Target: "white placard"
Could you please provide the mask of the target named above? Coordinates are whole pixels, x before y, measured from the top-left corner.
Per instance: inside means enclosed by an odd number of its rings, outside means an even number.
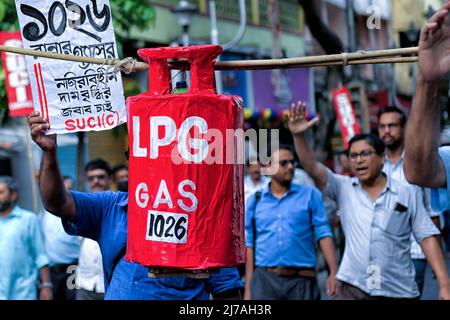
[[[50,133],[64,133],[82,131],[98,131],[110,129],[127,121],[121,74],[113,72],[112,66],[70,62],[66,61],[26,56],[27,67],[31,83],[34,105],[34,109],[40,111],[50,122]],[[71,1],[39,0],[16,0],[16,6],[20,24],[24,48],[41,51],[100,58],[117,58],[117,51],[112,21],[112,15],[109,0],[75,0]]]

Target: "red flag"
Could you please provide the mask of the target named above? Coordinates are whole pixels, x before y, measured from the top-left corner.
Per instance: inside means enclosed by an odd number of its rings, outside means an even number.
[[[333,90],[333,101],[335,109],[338,119],[342,134],[342,137],[345,148],[349,148],[349,142],[356,134],[360,133],[360,129],[355,114],[354,108],[351,102],[351,97],[349,92],[346,87],[341,87],[343,88],[337,90]]]
[[[33,105],[31,89],[25,62],[25,57],[22,55],[2,51],[1,54],[3,68],[5,72],[6,87],[8,100],[9,114],[13,117],[25,116],[33,111]],[[0,45],[15,47],[22,47],[21,35],[19,31],[15,32],[0,31]]]

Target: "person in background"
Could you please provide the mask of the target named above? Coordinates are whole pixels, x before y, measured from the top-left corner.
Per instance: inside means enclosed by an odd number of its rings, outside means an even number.
[[[267,183],[267,178],[261,174],[261,164],[259,159],[249,159],[246,166],[247,168],[247,174],[244,180],[244,184],[245,200],[247,201],[248,198],[257,191],[261,190]]]
[[[103,267],[102,262],[102,256],[98,242],[88,238],[83,238],[81,244],[79,260],[75,281],[78,289],[76,295],[76,300],[103,300],[105,291]],[[91,161],[86,164],[85,169],[86,180],[88,184],[89,191],[93,194],[110,190],[111,182],[111,169],[108,163],[102,159],[97,159]]]
[[[37,288],[39,288],[39,300],[52,300],[52,283],[50,282],[49,261],[45,253],[44,240],[37,215],[30,211],[23,209],[17,204],[18,194],[18,190],[17,185],[12,177],[6,176],[0,176],[0,300],[35,300],[38,298],[37,293]]]
[[[119,164],[113,167],[111,176],[112,178],[112,182],[115,187],[117,191],[127,192],[128,190],[128,168],[129,167],[124,164]]]
[[[383,169],[387,176],[402,182],[409,184],[405,177],[403,168],[404,146],[404,131],[406,126],[407,120],[406,114],[400,109],[394,106],[390,106],[380,110],[378,114],[378,132],[386,147],[385,161]],[[415,269],[415,277],[419,290],[422,295],[424,285],[427,262],[425,255],[417,242],[411,235],[411,255]],[[440,230],[440,213],[432,210],[430,202],[431,190],[411,185],[412,187],[417,188],[418,194],[420,194],[423,207],[430,216],[437,228]]]
[[[329,225],[320,191],[314,187],[292,183],[295,167],[293,150],[289,146],[280,145],[278,150],[273,150],[271,159],[270,170],[272,174],[270,182],[264,187],[262,191],[258,191],[249,198],[246,210],[245,222],[247,255],[245,298],[255,300],[320,300],[320,292],[316,277],[316,242],[322,251],[330,271],[327,283],[327,291],[330,296],[335,294],[335,277],[337,270],[337,264],[331,229]]]
[[[64,231],[61,219],[43,209],[40,215],[40,222],[43,232],[45,243],[45,250],[48,256],[49,260],[50,279],[53,287],[53,296],[54,300],[75,300],[75,295],[76,291],[74,286],[70,282],[70,277],[75,270],[78,263],[78,258],[80,250],[80,237],[70,236]],[[73,182],[72,178],[64,175],[63,179],[66,190],[72,190],[73,186]],[[39,179],[39,174],[37,178]]]

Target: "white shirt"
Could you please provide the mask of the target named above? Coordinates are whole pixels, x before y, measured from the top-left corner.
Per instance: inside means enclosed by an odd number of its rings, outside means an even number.
[[[404,171],[403,163],[404,151],[399,161],[395,164],[392,163],[386,155],[385,161],[386,159],[383,169],[387,176],[402,182],[409,184],[405,176]],[[431,190],[426,188],[421,188],[415,185],[410,185],[417,189],[422,196],[422,200],[427,213],[432,217],[440,216],[438,212],[432,210],[430,201],[431,197]],[[422,249],[417,241],[411,236],[411,255],[412,259],[426,259]]]
[[[387,186],[375,202],[361,186],[358,179],[335,174],[328,170],[328,182],[325,192],[336,201],[340,209],[341,221],[345,236],[345,251],[337,275],[337,279],[348,283],[373,296],[380,296],[396,298],[412,298],[420,295],[415,280],[415,272],[410,253],[411,240],[411,233],[419,241],[431,236],[440,234],[424,208],[417,188],[387,177]]]
[[[312,178],[307,174],[305,170],[298,168],[297,167],[294,171],[294,175],[293,182],[294,183],[302,185],[306,185],[315,187],[315,184]]]
[[[260,182],[256,184],[253,182],[250,176],[246,176],[244,180],[244,185],[245,201],[247,201],[249,197],[257,191],[262,191],[262,190],[266,184],[271,180],[264,176],[261,176]]]
[[[94,291],[97,293],[105,293],[104,283],[104,279],[102,261],[102,257],[100,249],[98,243],[92,240],[87,238],[83,238],[81,244],[79,260],[75,281],[76,284],[79,288],[90,291]]]
[[[44,210],[39,216],[44,236],[46,253],[50,261],[50,266],[61,264],[70,264],[78,260],[80,249],[80,241],[79,237],[68,235],[63,229],[61,218],[54,215]]]

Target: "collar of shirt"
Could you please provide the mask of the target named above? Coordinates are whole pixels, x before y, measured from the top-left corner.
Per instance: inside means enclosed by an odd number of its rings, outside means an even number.
[[[384,189],[380,194],[380,196],[384,194],[388,191],[392,192],[392,193],[396,194],[398,193],[398,189],[395,183],[392,183],[392,179],[389,177],[383,172],[382,174],[386,177],[387,181],[386,185]],[[355,178],[352,178],[352,185],[355,187],[359,187],[364,190],[361,185],[359,180],[357,177],[353,177]]]
[[[15,203],[13,210],[4,218],[2,219],[8,219],[20,216],[21,212],[22,214],[22,209],[16,204]]]
[[[397,166],[401,164],[402,164],[404,158],[405,152],[405,150],[403,150],[400,158],[398,162],[394,164],[390,159],[387,154],[387,151],[385,154],[385,159],[386,163],[388,163],[393,166]]]
[[[300,186],[294,183],[291,183],[289,190],[287,191],[283,197],[283,198],[292,193],[295,193],[299,191],[300,187]],[[271,182],[270,182],[263,188],[262,193],[262,194],[267,196],[268,195],[274,196],[271,192],[270,188]]]

